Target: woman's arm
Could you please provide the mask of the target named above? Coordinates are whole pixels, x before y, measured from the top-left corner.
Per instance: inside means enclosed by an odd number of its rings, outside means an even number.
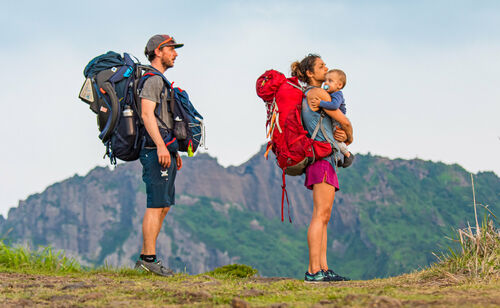
[[[341,129],[345,132],[347,136],[347,140],[344,142],[347,144],[351,144],[353,141],[353,129],[350,121],[349,120],[339,109],[335,110],[325,110],[324,108],[324,112],[333,119],[337,121],[341,125]]]
[[[326,101],[330,102],[331,98],[329,94],[323,89],[319,88],[314,88],[310,90],[309,90],[306,95],[308,104],[312,111],[317,111],[321,108],[318,107],[320,103],[320,101]]]
[[[334,110],[329,110],[323,109],[324,112],[333,119],[337,121],[341,125],[341,129],[344,131],[348,138],[345,140],[346,144],[352,143],[353,139],[353,131],[351,123],[347,117],[342,113],[340,109]],[[331,97],[324,89],[318,88],[312,88],[307,94],[307,100],[308,104],[312,111],[317,111],[321,108],[313,106],[312,102],[317,102],[317,106],[321,100],[326,101],[331,101]]]

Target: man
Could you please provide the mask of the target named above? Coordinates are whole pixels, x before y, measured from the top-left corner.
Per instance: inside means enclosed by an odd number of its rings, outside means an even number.
[[[182,166],[182,160],[177,151],[178,145],[173,135],[173,122],[172,115],[169,109],[170,94],[161,75],[154,75],[147,78],[140,93],[141,103],[141,117],[147,132],[145,145],[140,154],[140,161],[143,167],[143,180],[146,184],[147,208],[144,215],[142,228],[143,236],[143,244],[140,258],[136,263],[136,267],[163,276],[173,275],[173,271],[163,266],[156,256],[156,242],[164,220],[170,208],[175,202],[175,189],[174,184],[176,173]],[[172,67],[178,54],[175,49],[184,46],[179,44],[169,35],[155,35],[149,39],[145,48],[145,54],[154,69],[163,74],[168,69]]]

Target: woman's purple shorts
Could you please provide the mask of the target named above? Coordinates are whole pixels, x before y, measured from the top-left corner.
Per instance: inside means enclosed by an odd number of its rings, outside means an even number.
[[[320,160],[315,162],[307,167],[306,168],[306,176],[305,185],[308,189],[312,190],[314,184],[325,182],[335,187],[335,190],[338,191],[339,187],[337,175],[331,163],[326,159]]]

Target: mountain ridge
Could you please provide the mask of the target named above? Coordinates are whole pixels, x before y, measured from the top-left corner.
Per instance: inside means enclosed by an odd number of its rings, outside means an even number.
[[[244,262],[270,274],[295,276],[307,261],[306,230],[312,211],[312,193],[303,186],[303,177],[287,177],[287,186],[291,207],[292,224],[279,222],[281,214],[281,171],[271,157],[267,162],[262,149],[242,165],[225,167],[218,164],[217,159],[205,153],[198,154],[193,158],[187,158],[176,182],[177,203],[167,217],[166,224],[159,237],[158,253],[165,258],[168,265],[178,270],[186,269],[191,273],[200,273],[228,263]],[[329,230],[329,257],[337,268],[359,278],[386,277],[427,265],[434,260],[432,249],[448,243],[442,238],[450,235],[450,228],[465,226],[467,220],[472,221],[472,198],[468,172],[460,166],[421,160],[390,159],[378,156],[359,154],[353,167],[339,171],[341,190],[337,193]],[[68,179],[51,185],[41,193],[32,195],[10,210],[7,219],[0,217],[0,233],[13,242],[35,245],[50,245],[68,252],[88,264],[130,265],[136,257],[141,241],[140,226],[145,204],[145,191],[140,163],[119,164],[113,171],[106,167],[96,167],[83,176],[76,175]],[[492,171],[475,174],[477,191],[482,203],[490,204],[495,212],[500,202],[500,180]]]

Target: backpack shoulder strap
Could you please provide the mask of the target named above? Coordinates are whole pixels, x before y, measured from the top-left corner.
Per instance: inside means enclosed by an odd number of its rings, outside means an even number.
[[[302,87],[301,89],[304,93],[306,96],[308,92],[314,88],[316,88],[316,87],[308,85],[309,86]]]
[[[320,120],[318,124],[320,127],[322,133],[324,137],[332,146],[332,148],[335,141],[331,139],[330,138],[327,133],[322,120],[327,115],[323,112],[325,111],[322,111]]]
[[[150,77],[154,76],[158,76],[162,77],[164,84],[161,94],[165,93],[165,88],[167,91],[167,97],[166,101],[167,101],[170,112],[173,116],[175,108],[175,100],[172,85],[160,71],[151,66],[142,66],[141,68],[146,70],[147,72],[142,76],[138,87],[138,91],[141,91],[143,87],[146,80]],[[166,127],[168,127],[164,121],[158,117],[156,118]]]
[[[305,92],[305,89],[301,87],[300,86],[293,83],[289,81],[287,81],[288,84],[302,91],[303,92]]]
[[[151,76],[157,75],[161,77],[162,77],[163,80],[168,88],[172,88],[172,85],[165,76],[165,75],[152,66],[148,66],[146,70],[150,70],[144,74],[143,77],[147,76],[146,79]]]
[[[155,68],[149,65],[138,65],[138,68],[147,71],[142,76],[139,82],[138,89],[141,90],[143,86],[145,81],[150,77],[155,75],[160,76],[163,80],[166,87],[170,90],[172,89],[172,85],[166,78],[162,73]]]
[[[327,142],[331,144],[333,148],[333,146],[335,142],[335,140],[330,139],[330,138],[327,134],[326,130],[324,126],[323,119],[326,115],[322,110],[320,118],[314,130],[312,136],[311,134],[311,139],[315,140],[316,137],[319,131],[321,130],[322,133]]]

